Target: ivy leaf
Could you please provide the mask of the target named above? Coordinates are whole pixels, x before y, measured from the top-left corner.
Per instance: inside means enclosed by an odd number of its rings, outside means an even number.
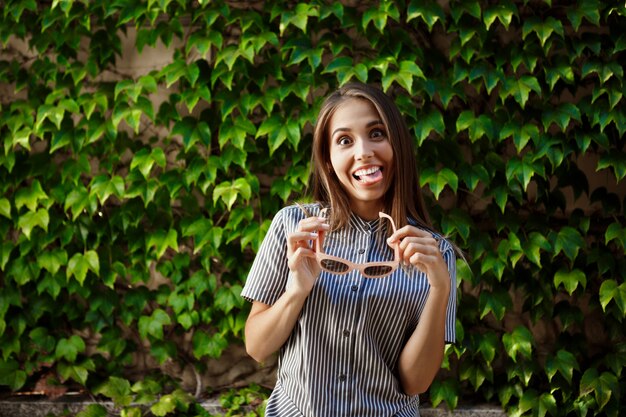
[[[504,80],[504,84],[499,94],[502,104],[510,96],[514,98],[519,103],[522,108],[524,108],[528,100],[531,91],[533,91],[540,96],[541,92],[541,88],[536,78],[529,75],[524,75],[519,78],[507,78]]]
[[[35,212],[33,211],[29,211],[18,218],[18,226],[21,230],[24,235],[29,239],[32,231],[35,227],[39,227],[45,231],[48,232],[49,217],[48,210],[41,208]]]
[[[166,164],[166,158],[163,149],[159,147],[155,147],[150,150],[147,148],[142,148],[134,155],[130,165],[130,169],[131,171],[136,168],[140,171],[144,178],[148,178],[155,163],[162,168],[164,168]]]
[[[481,265],[481,274],[484,274],[489,271],[492,271],[500,282],[507,264],[499,257],[491,253],[487,253]],[[500,307],[498,310],[489,309],[499,313],[503,312]],[[483,309],[483,314],[488,314],[489,310]],[[487,304],[485,304],[488,308]]]
[[[256,128],[252,122],[245,117],[240,115],[234,120],[227,118],[220,127],[219,136],[220,149],[224,149],[228,143],[232,145],[236,148],[243,150],[246,142],[246,138],[248,135],[253,136],[255,135],[259,136]]]
[[[579,366],[575,356],[570,352],[562,349],[557,352],[556,356],[549,356],[546,362],[545,369],[549,380],[551,383],[554,376],[558,371],[569,383],[571,383],[573,376],[573,370],[579,370]]]
[[[82,185],[78,188],[73,190],[68,194],[64,203],[64,211],[71,209],[72,213],[72,220],[76,220],[85,209],[90,203],[89,195],[86,189]]]
[[[582,376],[580,383],[580,394],[581,396],[593,393],[601,411],[608,403],[612,396],[616,396],[619,395],[619,383],[617,377],[613,374],[609,372],[603,372],[600,376],[596,368],[588,368]]]
[[[542,123],[546,131],[548,130],[552,123],[556,123],[560,127],[563,132],[565,132],[571,120],[581,121],[581,114],[579,109],[572,103],[562,103],[555,107],[551,107],[545,110],[542,115]]]
[[[278,195],[284,203],[288,200],[292,193],[296,188],[292,182],[283,178],[278,178],[273,181],[271,186],[270,193],[273,195]]]
[[[444,121],[443,116],[437,109],[433,108],[426,115],[422,117],[418,117],[418,120],[415,126],[415,135],[418,140],[418,146],[420,146],[426,138],[430,135],[432,131],[437,132],[442,138],[445,134],[445,125]]]
[[[531,157],[527,154],[521,159],[515,156],[509,160],[506,165],[506,175],[507,181],[510,185],[515,180],[521,184],[524,190],[526,190],[533,176],[537,173],[543,174],[544,168],[540,165],[540,161],[531,161]]]
[[[537,18],[530,18],[525,20],[522,30],[522,39],[525,40],[529,33],[534,32],[539,39],[542,48],[544,48],[547,41],[553,33],[556,33],[563,38],[564,32],[562,23],[551,16],[549,16],[545,21],[541,21]]]
[[[596,26],[600,26],[600,10],[602,10],[601,3],[596,0],[584,0],[577,3],[576,7],[568,8],[567,12],[567,16],[571,23],[575,31],[578,31],[584,17],[585,18]]]
[[[213,202],[215,205],[220,198],[226,205],[229,211],[236,200],[240,194],[246,201],[250,198],[252,191],[249,183],[244,178],[240,178],[232,182],[224,182],[216,186],[213,192]]]
[[[523,358],[528,359],[531,357],[532,351],[533,335],[525,326],[518,326],[510,333],[505,333],[501,338],[508,356],[517,364],[518,354],[521,354]]]
[[[69,261],[67,265],[66,275],[68,280],[73,276],[82,286],[84,282],[88,271],[90,270],[97,276],[99,276],[99,259],[97,253],[92,250],[86,252],[83,254],[79,253],[75,253]]]
[[[456,25],[458,23],[462,16],[467,15],[479,20],[481,19],[482,12],[481,7],[479,1],[473,0],[475,1],[465,1],[462,3],[457,4],[454,8],[450,8],[450,12]]]
[[[626,228],[622,228],[621,224],[618,222],[612,222],[607,228],[605,235],[605,244],[607,244],[613,240],[617,240],[618,244],[623,248],[626,248]]]
[[[256,138],[267,135],[268,136],[269,154],[270,156],[283,144],[285,140],[288,140],[296,150],[301,138],[299,122],[294,118],[283,119],[280,115],[274,115],[264,121],[259,127],[256,133]]]
[[[205,356],[217,359],[228,346],[228,341],[219,332],[211,335],[201,330],[197,330],[192,337],[193,351],[195,358],[200,359]]]
[[[574,72],[571,65],[565,62],[557,65],[553,67],[544,67],[545,76],[551,90],[553,90],[555,85],[558,80],[565,80],[569,84],[574,83]]]
[[[557,289],[562,283],[570,296],[575,291],[579,284],[585,289],[587,283],[586,276],[584,272],[578,269],[570,270],[572,271],[562,268],[554,275],[554,285]]]
[[[25,371],[21,370],[18,363],[10,359],[0,359],[0,385],[9,386],[12,390],[16,391],[23,387],[26,381],[28,375]]]
[[[490,176],[488,172],[485,167],[481,164],[464,164],[461,168],[460,172],[460,176],[467,185],[470,191],[474,191],[480,182],[486,185],[490,184]]]
[[[513,16],[516,15],[517,10],[514,4],[508,3],[495,5],[483,11],[483,21],[487,30],[489,30],[490,26],[494,23],[497,18],[507,31],[511,23]]]
[[[445,24],[446,18],[442,8],[436,3],[426,3],[416,0],[411,0],[408,7],[406,21],[407,23],[416,18],[421,18],[427,25],[431,33],[434,25],[439,21],[443,24]]]
[[[59,359],[63,358],[70,362],[75,362],[78,354],[84,352],[86,347],[84,340],[80,337],[76,335],[72,335],[69,339],[61,338],[57,343],[55,351],[55,356]]]
[[[40,201],[48,199],[48,195],[44,192],[38,179],[34,179],[30,187],[28,188],[21,188],[16,192],[15,197],[15,201],[14,203],[17,211],[18,210],[25,205],[30,211],[35,211]]]
[[[483,114],[476,118],[471,110],[467,110],[462,112],[456,122],[456,128],[458,132],[462,131],[467,129],[469,137],[472,143],[484,136],[492,137],[493,125],[491,118]]]
[[[166,234],[165,230],[160,229],[155,232],[149,235],[147,239],[146,246],[148,248],[155,248],[156,254],[157,259],[161,259],[163,255],[168,248],[172,248],[174,251],[178,252],[178,235],[176,229],[170,229]]]
[[[599,293],[599,297],[601,305],[605,312],[610,301],[614,301],[615,303],[621,311],[623,315],[626,315],[626,283],[623,283],[618,286],[616,281],[612,279],[609,279],[604,281],[600,287]]]
[[[1,215],[9,219],[11,219],[11,205],[8,199],[4,198],[0,198],[0,215]]]
[[[433,168],[429,167],[422,172],[420,176],[420,185],[423,187],[428,184],[436,199],[437,199],[447,184],[456,194],[458,186],[458,176],[453,171],[448,168],[444,168],[437,172]]]
[[[479,338],[477,351],[481,353],[488,366],[495,359],[495,354],[499,344],[499,339],[497,335],[493,332],[489,332],[476,336]]]
[[[554,251],[553,258],[557,256],[562,251],[573,263],[577,256],[580,248],[585,247],[585,242],[579,231],[569,226],[564,226],[558,233],[554,242]]]
[[[45,269],[53,275],[57,273],[61,266],[67,265],[68,259],[67,252],[63,249],[57,249],[55,250],[42,252],[37,258],[37,263],[41,268]]]
[[[456,382],[452,378],[442,379],[439,378],[434,380],[429,390],[430,398],[433,407],[437,407],[444,400],[449,409],[456,409],[459,397],[459,389]]]
[[[174,412],[177,407],[177,403],[174,398],[170,395],[165,395],[161,397],[155,404],[151,405],[150,409],[151,413],[158,417],[161,417]]]
[[[408,60],[404,60],[399,63],[397,71],[387,71],[382,80],[382,86],[384,91],[387,91],[394,80],[407,91],[411,94],[413,94],[413,78],[417,77],[422,79],[426,79],[420,67],[413,61]]]
[[[520,126],[519,124],[513,121],[508,121],[503,127],[500,132],[500,141],[508,137],[512,137],[518,153],[522,153],[521,152],[531,139],[539,137],[540,134],[539,129],[535,124],[525,124]]]
[[[142,338],[146,339],[150,335],[159,340],[163,340],[163,327],[171,324],[171,317],[163,310],[157,307],[150,316],[141,316],[138,323],[139,332]]]
[[[219,288],[215,296],[215,302],[214,300],[215,307],[227,314],[234,308],[241,306],[241,298],[239,295],[242,289],[239,285],[234,285],[229,287],[227,286],[223,286]]]
[[[280,35],[282,36],[289,25],[293,25],[300,29],[303,33],[307,33],[308,18],[318,16],[319,14],[318,6],[306,3],[298,3],[294,9],[295,10],[287,10],[282,13],[279,27]]]
[[[216,226],[208,219],[204,218],[200,218],[188,226],[183,227],[183,236],[194,236],[194,248],[193,253],[196,254],[208,243],[210,243],[212,248],[216,250],[221,246],[221,243],[224,229]]]
[[[465,362],[461,367],[459,371],[459,376],[461,380],[469,380],[476,391],[482,386],[485,380],[493,380],[493,372],[490,368],[485,366],[481,364]]]
[[[400,17],[400,13],[395,2],[385,1],[376,8],[373,7],[368,9],[363,13],[361,26],[365,32],[370,22],[373,22],[375,26],[382,35],[386,26],[388,17],[391,17],[393,20],[398,21]]]
[[[539,398],[538,405],[538,417],[544,417],[548,412],[552,416],[557,415],[557,405],[555,397],[550,393],[542,393]]]
[[[61,128],[61,123],[64,117],[65,111],[63,107],[53,105],[49,104],[43,104],[38,108],[35,126],[35,131],[39,131],[43,123],[46,119],[50,120],[56,127],[59,131]]]
[[[123,378],[114,376],[110,376],[107,381],[95,389],[95,393],[109,398],[118,406],[124,407],[130,405],[133,399],[133,398],[129,381]]]
[[[10,257],[10,255],[14,247],[13,243],[9,242],[2,242],[0,245],[0,270],[4,271],[7,263]]]
[[[125,185],[122,177],[115,175],[110,178],[105,173],[94,177],[90,183],[89,194],[90,200],[95,194],[102,206],[112,194],[119,198],[123,197],[125,190]]]
[[[614,175],[618,182],[622,180],[626,175],[626,153],[616,152],[612,152],[610,153],[601,155],[597,165],[596,171],[599,171],[603,169],[613,168]]]
[[[441,221],[442,232],[447,236],[454,235],[456,232],[466,242],[470,235],[472,223],[471,217],[464,211],[454,208]]]
[[[353,59],[350,57],[342,56],[338,56],[331,61],[324,69],[321,74],[331,73],[335,73],[338,81],[340,85],[342,85],[355,75],[354,69],[356,65],[353,63]]]
[[[89,374],[89,370],[93,371],[95,367],[93,362],[91,359],[87,359],[79,364],[60,362],[58,363],[57,368],[58,372],[61,377],[61,383],[71,378],[75,381],[80,384],[85,385]]]
[[[623,79],[624,72],[623,67],[619,63],[615,62],[610,62],[606,63],[595,60],[589,60],[583,64],[581,72],[581,77],[583,78],[595,73],[598,77],[602,86],[604,84],[610,79],[614,77],[619,80]]]
[[[527,241],[523,245],[523,249],[526,256],[529,260],[539,267],[542,267],[541,260],[541,252],[542,248],[546,253],[552,250],[552,246],[548,240],[541,234],[537,232],[531,232]]]
[[[89,404],[83,409],[78,413],[77,412],[76,417],[107,417],[108,415],[107,409],[103,405],[97,404]]]
[[[54,275],[49,273],[44,275],[43,279],[40,279],[37,284],[37,293],[40,294],[47,293],[55,300],[57,299],[60,293],[61,289],[65,286],[66,282],[61,275]]]
[[[512,301],[510,296],[507,291],[500,290],[488,291],[484,290],[480,292],[479,303],[480,319],[484,318],[488,313],[493,313],[497,320],[502,320],[506,311],[512,307]]]

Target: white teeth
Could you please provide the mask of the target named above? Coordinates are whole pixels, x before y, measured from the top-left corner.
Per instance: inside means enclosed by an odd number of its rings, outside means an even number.
[[[380,170],[380,168],[378,167],[373,167],[366,169],[362,169],[355,172],[354,175],[358,176],[369,175],[374,173]]]

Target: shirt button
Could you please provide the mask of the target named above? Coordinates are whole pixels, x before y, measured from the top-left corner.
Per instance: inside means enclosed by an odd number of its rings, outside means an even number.
[[[344,337],[348,337],[350,335],[350,331],[348,330],[343,330],[343,335]]]
[[[339,381],[344,382],[346,379],[346,375],[342,374],[340,375],[339,376]]]
[[[365,249],[360,249],[359,248],[358,253],[361,254],[365,253]]]
[[[351,288],[352,291],[356,292],[358,290],[358,286],[356,285],[352,285]]]

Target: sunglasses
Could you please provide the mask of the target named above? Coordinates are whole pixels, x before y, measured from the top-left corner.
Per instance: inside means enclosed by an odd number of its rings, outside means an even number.
[[[389,275],[395,271],[399,265],[399,247],[396,243],[394,250],[394,260],[389,262],[369,262],[362,264],[356,264],[344,259],[330,255],[324,253],[323,246],[323,233],[316,241],[316,258],[321,269],[334,274],[342,275],[356,269],[364,276],[368,278],[381,278]],[[383,212],[379,212],[379,217],[388,219],[391,223],[394,232],[396,231],[396,227],[392,218]],[[323,209],[319,216],[324,216],[326,209]]]

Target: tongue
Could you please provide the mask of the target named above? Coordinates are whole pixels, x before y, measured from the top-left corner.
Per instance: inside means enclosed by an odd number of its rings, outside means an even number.
[[[364,175],[360,176],[360,178],[363,183],[370,184],[377,182],[381,180],[383,176],[381,171],[377,169],[377,171],[373,173],[368,175]]]

